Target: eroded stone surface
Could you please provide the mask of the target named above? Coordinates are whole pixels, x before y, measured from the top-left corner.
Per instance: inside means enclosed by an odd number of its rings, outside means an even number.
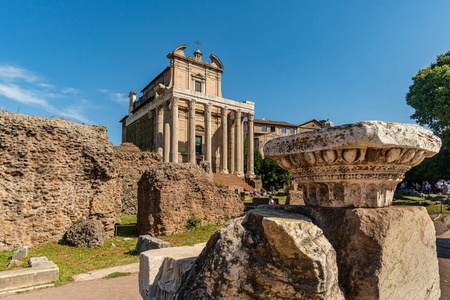
[[[272,210],[253,210],[246,215],[228,222],[223,226],[211,237],[203,251],[193,265],[188,275],[184,280],[177,295],[179,299],[345,299],[338,285],[338,278],[336,260],[336,253],[320,229],[316,226],[305,216]]]
[[[140,235],[138,239],[135,250],[138,253],[154,249],[166,248],[170,247],[170,243],[161,240],[150,236],[148,235]]]
[[[112,236],[114,232],[114,224],[120,221],[122,189],[118,170],[114,159],[112,143],[108,140],[106,128],[101,126],[88,126],[64,120],[28,116],[0,111],[0,155],[2,159],[0,170],[0,250],[16,248],[26,245],[31,246],[42,242],[59,241],[72,223],[81,219],[98,219],[103,223],[107,235]]]
[[[232,217],[242,214],[244,205],[237,195],[230,191],[225,187],[220,188],[215,185],[212,175],[205,172],[199,167],[189,163],[162,163],[151,167],[143,174],[138,187],[138,204],[137,229],[139,234],[160,235],[168,235],[187,231],[187,222],[192,218],[201,218],[201,225],[222,222]]]
[[[440,295],[438,265],[434,226],[425,208],[421,207],[395,207],[371,209],[363,208],[328,208],[297,206],[267,206],[263,209],[272,210],[283,210],[308,216],[324,233],[336,252],[339,275],[339,283],[344,291],[346,299],[439,299]]]
[[[394,191],[396,186],[404,177],[404,173],[412,167],[421,163],[424,158],[433,156],[440,150],[441,140],[430,131],[416,125],[384,122],[378,121],[367,121],[342,125],[271,140],[264,147],[264,152],[267,156],[276,160],[282,168],[288,170],[303,189],[305,203],[312,206],[335,207],[383,207],[391,205]]]
[[[103,226],[101,222],[97,220],[84,220],[74,224],[69,228],[64,236],[65,241],[69,244],[73,246],[90,247],[90,248],[102,246],[104,244],[105,234]]]

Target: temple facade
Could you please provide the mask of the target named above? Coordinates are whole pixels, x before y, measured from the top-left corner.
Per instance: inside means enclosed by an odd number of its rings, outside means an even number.
[[[214,55],[210,55],[210,63],[202,59],[202,52],[198,49],[194,52],[194,56],[186,56],[184,52],[186,45],[181,45],[167,55],[170,61],[170,65],[147,85],[142,91],[142,96],[137,98],[136,92],[132,91],[128,94],[130,101],[128,115],[121,120],[122,126],[122,142],[131,142],[141,149],[157,152],[162,156],[164,162],[188,162],[197,164],[202,161],[210,162],[212,173],[231,173],[242,177],[254,178],[254,160],[253,155],[249,155],[247,161],[247,174],[244,174],[244,121],[249,124],[246,134],[249,138],[249,148],[253,149],[254,137],[253,127],[254,115],[254,103],[249,101],[240,102],[228,99],[222,97],[221,78],[224,68],[219,58]]]

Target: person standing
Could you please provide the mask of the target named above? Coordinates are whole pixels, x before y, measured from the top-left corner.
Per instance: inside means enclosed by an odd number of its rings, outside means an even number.
[[[269,198],[269,203],[267,204],[272,205],[276,205],[276,203],[272,197],[272,195],[270,195]]]

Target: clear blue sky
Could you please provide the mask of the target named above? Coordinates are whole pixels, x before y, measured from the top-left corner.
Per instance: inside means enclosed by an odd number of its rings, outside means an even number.
[[[187,44],[186,55],[195,52],[195,41],[200,40],[205,59],[213,53],[221,59],[225,68],[222,81],[223,97],[239,101],[255,101],[256,117],[299,124],[310,119],[331,119],[336,125],[363,120],[381,120],[395,122],[414,123],[409,117],[414,111],[405,104],[405,95],[411,82],[411,77],[434,61],[437,55],[450,50],[450,1],[196,1],[12,1],[2,0],[0,6],[0,106],[9,111],[45,117],[64,115],[73,121],[106,126],[110,140],[116,145],[121,143],[121,127],[119,121],[128,111],[128,94],[130,90],[139,91],[168,65],[167,54],[182,44]]]

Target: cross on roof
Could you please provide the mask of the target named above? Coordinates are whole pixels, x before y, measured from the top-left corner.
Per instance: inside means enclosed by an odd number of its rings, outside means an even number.
[[[198,39],[195,43],[197,44],[197,49],[199,49],[199,47],[201,44]]]

